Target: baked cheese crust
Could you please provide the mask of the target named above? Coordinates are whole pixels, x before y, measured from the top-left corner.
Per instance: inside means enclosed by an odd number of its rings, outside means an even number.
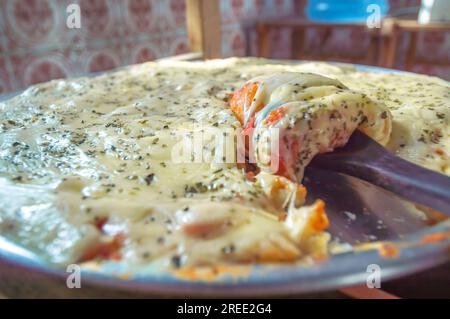
[[[93,78],[56,80],[31,87],[19,96],[0,104],[0,198],[0,234],[36,252],[52,263],[63,264],[93,260],[121,260],[131,264],[158,264],[168,267],[207,265],[220,263],[285,262],[326,256],[330,236],[326,231],[328,221],[320,198],[313,206],[302,206],[307,191],[300,184],[303,169],[313,154],[300,164],[294,159],[304,148],[295,152],[281,151],[281,156],[288,165],[285,174],[264,169],[254,177],[236,162],[174,161],[173,149],[180,145],[179,133],[210,129],[233,131],[245,128],[252,119],[260,127],[293,127],[287,136],[290,141],[306,136],[308,146],[315,145],[314,153],[330,150],[343,144],[354,129],[361,129],[404,158],[450,176],[449,110],[450,86],[437,78],[415,75],[390,75],[356,71],[350,68],[323,63],[290,64],[251,58],[233,59],[202,62],[150,62]],[[229,105],[246,83],[265,83],[254,103],[250,101],[238,111]],[[335,133],[342,129],[343,122],[348,129],[341,140],[334,135],[322,135],[322,141],[307,132],[334,127]],[[204,137],[205,148],[213,154],[219,152],[209,137]],[[319,119],[312,123],[302,120],[306,113]],[[330,125],[336,116],[342,119],[337,126]],[[281,117],[275,111],[284,105]]]

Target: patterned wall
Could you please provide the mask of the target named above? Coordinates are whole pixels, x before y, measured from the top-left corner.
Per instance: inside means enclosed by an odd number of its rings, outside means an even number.
[[[166,56],[188,52],[189,48],[185,28],[185,0],[0,0],[0,93],[18,90],[32,84],[55,78],[81,75],[92,72],[110,69],[118,66],[142,62]],[[268,17],[301,16],[305,0],[221,0],[223,56],[257,55],[256,45],[257,41],[253,22],[259,18]],[[322,36],[319,31],[312,30],[308,34],[308,48],[322,50],[341,51],[345,54],[364,54],[367,41],[362,34],[344,30],[335,32],[325,45],[320,40]],[[421,36],[419,43],[421,50],[418,55],[427,57],[430,52],[443,59],[450,59],[450,35],[437,33]],[[290,58],[290,32],[285,30],[272,33],[272,57],[277,58]],[[67,29],[66,24],[66,7],[72,3],[78,3],[82,10],[82,29]],[[443,77],[450,78],[450,68],[425,68],[418,65],[418,71],[438,74]],[[418,0],[391,0],[391,6],[398,7],[418,2]],[[407,39],[402,39],[402,48],[407,44]]]
[[[186,33],[185,0],[1,0],[0,8],[0,93],[17,90],[32,84],[55,78],[82,75],[86,73],[110,69],[118,66],[142,62],[157,58],[189,52],[189,48]],[[221,0],[223,39],[223,56],[244,55],[250,50],[246,47],[246,22],[261,16],[286,15],[292,13],[295,0]],[[67,29],[66,24],[66,7],[72,3],[77,3],[81,6],[82,29]]]
[[[130,64],[188,51],[185,27],[185,7],[184,0],[94,0],[7,0],[0,2],[1,13],[0,30],[0,91],[16,90],[31,84],[62,76],[76,76],[90,72],[100,71],[123,65]],[[66,24],[66,6],[75,2],[81,6],[82,29],[67,29]]]

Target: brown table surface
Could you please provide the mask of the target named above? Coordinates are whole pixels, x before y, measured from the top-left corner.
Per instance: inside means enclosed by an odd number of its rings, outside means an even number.
[[[399,279],[390,281],[386,283],[382,283],[382,288],[387,294],[385,295],[391,294],[403,298],[441,298],[450,299],[450,262],[441,266],[412,275]],[[308,298],[329,298],[348,299],[350,297],[341,291],[332,291],[330,292],[320,293],[308,296],[289,296],[289,298],[305,297]],[[8,297],[0,292],[0,299],[4,299]],[[378,294],[378,296],[383,296],[383,294]],[[371,295],[375,295],[372,291]]]

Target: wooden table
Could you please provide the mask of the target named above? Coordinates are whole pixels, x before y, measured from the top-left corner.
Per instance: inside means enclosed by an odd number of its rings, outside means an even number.
[[[366,54],[359,63],[374,65],[379,65],[380,48],[378,39],[381,33],[381,29],[374,28],[370,29],[363,23],[344,23],[340,24],[324,23],[318,23],[306,19],[290,18],[285,19],[270,19],[257,22],[258,48],[259,56],[264,57],[270,57],[270,42],[269,40],[270,30],[284,28],[292,29],[292,59],[313,60],[328,60],[335,55],[326,53],[309,55],[305,49],[306,44],[305,41],[307,28],[315,28],[324,30],[324,37],[320,41],[326,41],[331,34],[333,29],[337,28],[356,29],[364,30],[370,38],[369,48]],[[354,58],[349,58],[339,55],[338,60],[345,62],[355,62]]]
[[[419,32],[450,32],[450,23],[438,23],[420,24],[414,20],[404,20],[392,18],[385,18],[380,28],[368,28],[365,23],[340,24],[332,23],[318,23],[305,19],[293,18],[281,19],[268,19],[257,22],[258,46],[258,55],[262,57],[270,57],[270,41],[269,36],[271,30],[283,28],[287,28],[292,30],[292,59],[313,60],[328,60],[333,59],[344,62],[374,65],[391,68],[395,66],[396,57],[399,53],[399,42],[403,34],[410,34],[410,40],[408,44],[406,52],[405,69],[410,70],[415,63],[439,65],[450,65],[450,61],[439,62],[435,61],[417,61],[416,56],[418,37]],[[308,28],[315,28],[324,30],[324,35],[321,41],[324,42],[330,37],[332,30],[341,28],[352,29],[360,29],[365,31],[370,38],[370,42],[366,55],[357,61],[352,57],[348,57],[337,55],[333,52],[324,52],[317,54],[309,54],[306,50],[305,35]]]
[[[450,262],[441,266],[399,279],[383,283],[382,281],[382,290],[368,289],[362,286],[343,289],[339,291],[334,291],[322,293],[318,293],[311,295],[289,295],[288,298],[324,298],[328,299],[371,298],[376,298],[389,299],[397,297],[404,298],[441,298],[450,299]],[[0,299],[4,299],[8,297],[0,292]]]
[[[434,61],[432,63],[429,61],[417,61],[416,58],[418,34],[421,32],[450,32],[450,23],[438,23],[420,24],[415,20],[386,19],[385,23],[383,24],[385,39],[385,44],[383,54],[383,67],[394,68],[396,56],[398,55],[399,43],[401,36],[405,34],[410,34],[410,39],[407,47],[405,65],[405,69],[411,69],[415,63],[426,64],[432,64],[434,65],[439,64],[450,65],[450,61],[444,62],[445,63]]]

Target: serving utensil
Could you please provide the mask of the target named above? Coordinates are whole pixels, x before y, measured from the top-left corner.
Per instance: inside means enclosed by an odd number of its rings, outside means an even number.
[[[355,131],[345,146],[334,151],[316,156],[310,165],[324,169],[342,173],[359,178],[389,191],[411,201],[437,210],[450,216],[450,178],[444,175],[421,167],[399,157],[390,152],[362,132]]]

